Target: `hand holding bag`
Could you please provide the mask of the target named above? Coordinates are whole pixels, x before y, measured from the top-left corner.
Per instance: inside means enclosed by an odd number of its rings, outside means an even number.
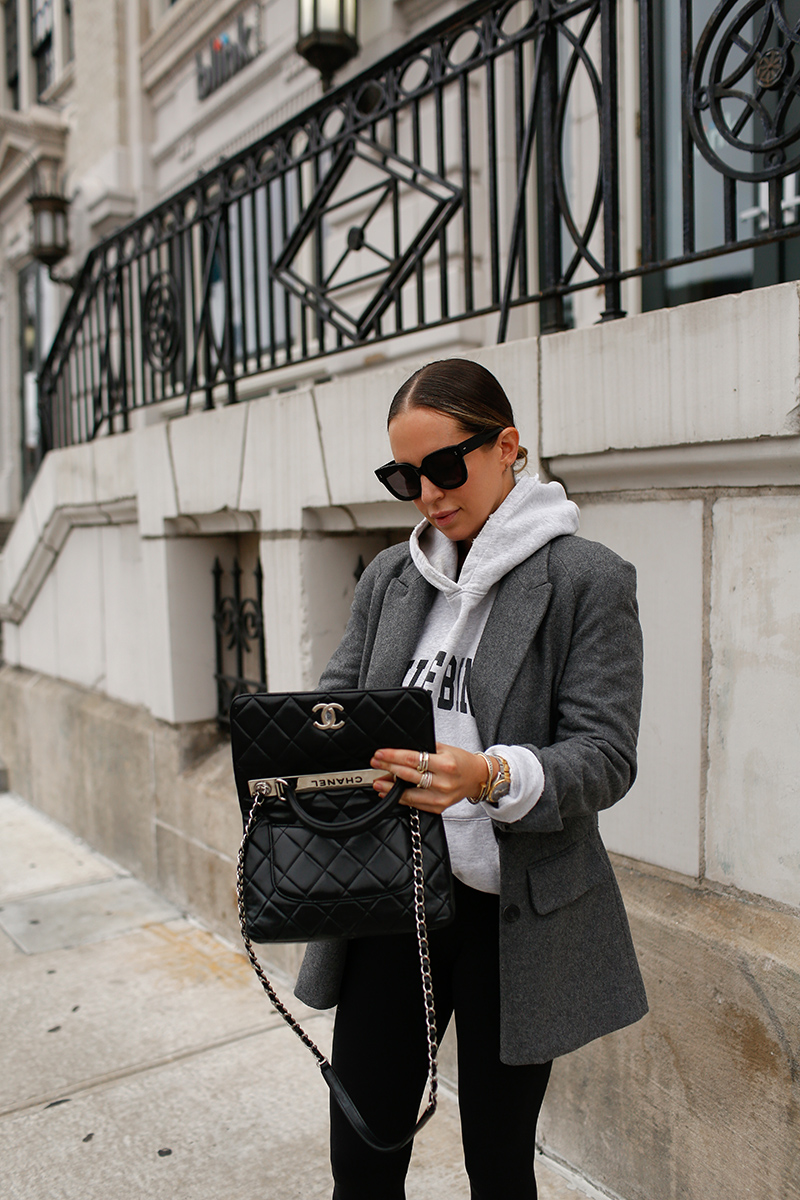
[[[245,827],[237,873],[240,924],[249,959],[274,1007],[317,1058],[324,1078],[355,1130],[375,1149],[390,1151],[405,1145],[436,1110],[436,1031],[426,927],[447,923],[453,916],[452,883],[442,818],[397,803],[407,784],[399,779],[386,797],[380,798],[371,785],[381,773],[366,767],[376,749],[386,746],[433,752],[435,744],[430,694],[420,689],[247,695],[236,697],[230,710],[234,771]],[[389,1144],[373,1136],[324,1056],[278,998],[255,956],[251,942],[304,941],[405,932],[416,929],[426,1018],[429,1065],[429,1103],[417,1124],[400,1142]]]

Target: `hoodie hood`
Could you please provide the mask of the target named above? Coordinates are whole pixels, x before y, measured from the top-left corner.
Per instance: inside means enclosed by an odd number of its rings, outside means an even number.
[[[491,514],[473,542],[457,580],[457,545],[424,519],[412,532],[409,544],[412,560],[424,578],[447,597],[454,609],[462,614],[479,602],[500,579],[555,537],[575,533],[579,526],[579,509],[567,497],[562,485],[556,482],[542,483],[538,477],[522,476],[498,509]]]

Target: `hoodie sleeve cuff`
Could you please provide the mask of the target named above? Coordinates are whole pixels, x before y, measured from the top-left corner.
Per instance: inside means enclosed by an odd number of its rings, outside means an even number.
[[[483,802],[482,807],[489,816],[504,823],[512,823],[518,821],[534,808],[544,789],[544,774],[541,762],[533,752],[521,746],[509,746],[498,744],[490,747],[484,752],[489,755],[502,756],[509,764],[511,775],[511,787],[508,795],[500,799],[496,807]]]

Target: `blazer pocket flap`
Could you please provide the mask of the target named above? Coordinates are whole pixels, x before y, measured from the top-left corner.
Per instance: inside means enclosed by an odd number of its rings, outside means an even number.
[[[612,868],[589,839],[585,838],[558,854],[528,867],[528,887],[532,906],[537,915],[547,915],[571,903],[596,886],[608,879]]]

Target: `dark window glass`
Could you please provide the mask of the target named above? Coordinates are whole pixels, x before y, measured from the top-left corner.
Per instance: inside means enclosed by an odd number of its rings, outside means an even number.
[[[681,6],[672,0],[661,0],[655,7],[656,31],[655,94],[660,158],[656,165],[659,219],[658,240],[661,258],[680,256],[683,252],[683,212],[681,138],[682,105],[680,29]],[[792,238],[675,267],[661,274],[645,276],[642,282],[642,300],[645,310],[668,307],[800,278],[800,238]],[[695,238],[698,251],[723,244],[725,240],[721,175],[694,149]],[[764,232],[768,223],[768,185],[739,181],[736,186],[736,235],[741,241]],[[800,176],[793,174],[782,182],[783,225],[800,222]],[[689,5],[695,47],[718,6],[718,0],[683,0]],[[758,34],[760,15],[739,23],[737,44],[742,58]],[[725,141],[715,129],[708,109],[703,114],[703,123],[711,140],[724,149]],[[752,68],[736,78],[743,96],[755,92]],[[762,94],[765,113],[769,112],[770,94]],[[757,135],[757,122],[747,128]]]
[[[19,277],[20,354],[20,393],[22,413],[22,460],[23,494],[26,494],[35,475],[42,458],[38,406],[37,375],[41,365],[42,335],[41,323],[42,313],[42,268],[39,263],[33,262],[21,270]]]
[[[66,56],[68,62],[72,62],[74,58],[74,31],[73,8],[72,0],[64,0],[64,17],[67,55]]]
[[[53,0],[31,0],[31,48],[35,60],[36,74],[37,98],[40,98],[53,81],[54,77],[53,32]]]
[[[32,29],[31,33],[32,47],[34,54],[52,34],[53,24],[53,0],[31,0],[31,17]]]
[[[4,11],[5,46],[6,68],[6,83],[11,95],[11,104],[14,110],[19,110],[19,47],[17,13],[17,0],[5,0]]]

